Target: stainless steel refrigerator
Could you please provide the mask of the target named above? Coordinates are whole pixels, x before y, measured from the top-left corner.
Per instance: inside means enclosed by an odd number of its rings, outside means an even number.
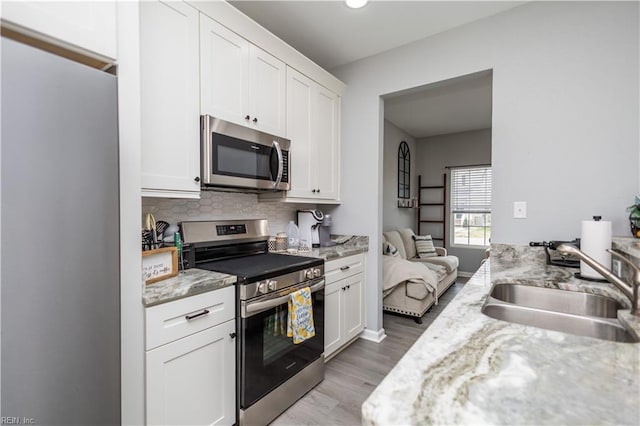
[[[91,425],[120,423],[119,203],[118,182],[117,96],[115,76],[10,40],[1,38],[1,183],[0,202],[1,224],[1,417],[19,418],[22,424],[32,421],[40,425]]]

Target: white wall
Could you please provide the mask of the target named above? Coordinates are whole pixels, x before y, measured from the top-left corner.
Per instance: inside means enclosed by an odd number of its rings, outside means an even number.
[[[491,163],[491,129],[471,131],[430,137],[417,140],[417,146],[416,167],[423,180],[423,185],[435,185],[441,183],[443,173],[447,172],[446,166],[460,166]],[[474,273],[480,265],[480,261],[484,258],[485,248],[471,248],[460,246],[453,246],[447,241],[448,252],[459,257],[460,264],[459,272]],[[451,232],[447,228],[447,239],[450,240]],[[447,209],[450,207],[447,199]],[[452,221],[448,220],[448,227]],[[447,215],[451,214],[447,211]]]
[[[416,212],[414,209],[402,208],[397,208],[398,180],[398,149],[401,142],[405,141],[409,147],[411,159],[410,181],[411,185],[410,189],[411,197],[417,196],[417,175],[416,171],[417,163],[417,157],[416,142],[414,138],[399,128],[389,121],[385,119],[384,124],[383,196],[383,231],[396,229],[407,228],[415,229],[416,221]]]
[[[334,211],[337,232],[351,232],[369,236],[373,251],[380,243],[382,200],[383,116],[382,95],[484,70],[493,69],[492,159],[494,184],[493,242],[526,243],[531,240],[573,238],[579,234],[581,220],[597,214],[614,221],[614,234],[626,234],[626,209],[639,189],[638,95],[639,53],[638,30],[638,2],[531,2],[498,15],[338,68],[333,72],[349,86],[343,98],[342,155],[343,166],[342,191],[343,204]],[[369,255],[367,263],[367,329],[382,330],[380,255]],[[528,201],[528,219],[511,218],[513,201]]]

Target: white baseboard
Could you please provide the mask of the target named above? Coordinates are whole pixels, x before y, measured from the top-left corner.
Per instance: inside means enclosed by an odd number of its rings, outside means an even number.
[[[376,331],[368,329],[363,330],[359,337],[365,340],[372,341],[376,343],[379,343],[383,341],[387,336],[384,329],[382,327],[381,329]]]
[[[468,278],[472,277],[474,273],[461,271],[460,272],[459,270],[457,275],[461,277]]]

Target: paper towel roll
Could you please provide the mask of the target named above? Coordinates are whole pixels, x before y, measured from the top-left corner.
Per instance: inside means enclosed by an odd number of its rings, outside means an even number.
[[[611,249],[612,235],[612,225],[610,221],[590,220],[582,221],[580,250],[610,270],[611,266],[611,254],[605,250]],[[588,265],[581,261],[580,264],[580,274],[585,277],[602,279],[603,277]]]

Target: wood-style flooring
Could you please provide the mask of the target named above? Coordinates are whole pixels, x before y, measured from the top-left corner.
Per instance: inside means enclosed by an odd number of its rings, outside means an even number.
[[[460,278],[440,298],[437,306],[433,306],[422,318],[424,324],[417,324],[412,318],[384,313],[383,324],[387,337],[379,344],[369,341],[358,339],[328,362],[325,366],[325,377],[323,381],[271,423],[276,426],[291,425],[361,425],[361,405],[375,388],[460,290],[466,280]]]

